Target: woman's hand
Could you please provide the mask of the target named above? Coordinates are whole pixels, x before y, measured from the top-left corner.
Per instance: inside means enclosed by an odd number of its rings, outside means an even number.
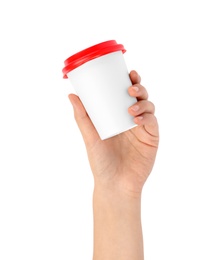
[[[90,164],[94,177],[95,186],[104,189],[111,189],[114,191],[123,192],[131,196],[140,196],[143,186],[153,167],[157,151],[159,140],[159,133],[157,120],[154,114],[155,110],[154,104],[148,100],[148,95],[147,91],[140,83],[141,79],[136,71],[131,71],[130,76],[133,85],[129,87],[128,91],[129,95],[137,98],[137,103],[128,109],[129,114],[133,115],[133,119],[137,126],[120,134],[105,140],[101,140],[84,107],[78,96],[70,93],[69,98],[73,106],[75,118],[83,137],[86,147]]]

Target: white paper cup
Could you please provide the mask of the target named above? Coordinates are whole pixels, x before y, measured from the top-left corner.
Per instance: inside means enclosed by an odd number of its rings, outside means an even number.
[[[79,52],[65,60],[65,66],[63,70],[64,78],[69,78],[76,92],[83,104],[100,137],[103,140],[123,132],[132,128],[137,125],[133,121],[133,117],[128,112],[128,108],[136,102],[136,98],[132,97],[128,94],[128,89],[132,84],[130,80],[126,64],[124,60],[123,53],[126,51],[122,45],[113,40],[98,44]]]

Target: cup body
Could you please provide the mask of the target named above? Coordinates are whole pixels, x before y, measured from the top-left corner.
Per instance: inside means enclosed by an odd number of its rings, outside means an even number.
[[[136,102],[136,98],[132,97],[128,94],[128,88],[132,85],[122,51],[118,50],[119,51],[114,51],[92,59],[71,70],[66,74],[83,104],[101,139],[103,140],[114,136],[136,126],[131,115],[128,112],[128,108]]]

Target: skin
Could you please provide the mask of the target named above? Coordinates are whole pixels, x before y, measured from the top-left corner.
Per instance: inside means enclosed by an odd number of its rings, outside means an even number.
[[[75,119],[83,136],[90,164],[94,179],[93,205],[94,227],[94,246],[93,259],[96,260],[140,260],[144,259],[142,230],[141,225],[141,197],[143,186],[152,170],[155,160],[158,148],[159,140],[159,132],[157,120],[155,116],[155,107],[153,103],[148,100],[148,95],[147,91],[141,84],[141,78],[135,70],[130,72],[130,78],[133,85],[128,88],[129,95],[137,98],[137,102],[131,107],[128,110],[137,126],[127,131],[108,139],[102,141],[94,127],[83,105],[78,96],[70,93],[69,98],[73,107]]]

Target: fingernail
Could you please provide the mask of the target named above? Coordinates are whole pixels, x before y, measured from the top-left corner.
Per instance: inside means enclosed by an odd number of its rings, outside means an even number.
[[[142,120],[143,118],[143,116],[138,116],[137,118],[138,120]]]
[[[131,110],[135,111],[135,112],[139,110],[139,106],[137,105],[135,105],[131,107]]]
[[[135,86],[133,86],[133,88],[137,93],[139,90],[139,88]]]

